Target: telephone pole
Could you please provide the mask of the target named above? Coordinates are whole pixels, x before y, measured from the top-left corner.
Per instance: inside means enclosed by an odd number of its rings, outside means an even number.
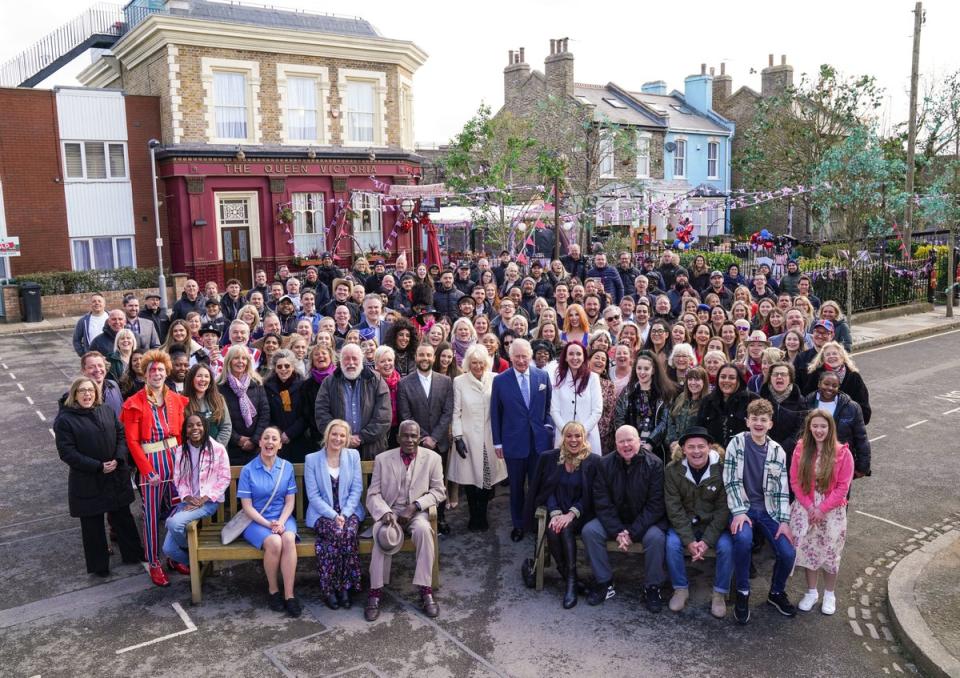
[[[917,2],[914,11],[914,25],[912,59],[907,159],[906,191],[908,198],[905,210],[904,239],[908,257],[910,253],[912,235],[914,206],[913,197],[914,190],[915,156],[917,116],[916,112],[917,106],[921,26],[924,21],[924,13],[922,7],[922,2]]]

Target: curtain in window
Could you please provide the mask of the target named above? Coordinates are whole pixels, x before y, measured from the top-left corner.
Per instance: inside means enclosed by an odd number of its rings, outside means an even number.
[[[66,143],[64,147],[66,174],[67,178],[83,178],[82,152],[80,143]]]
[[[650,151],[650,139],[643,137],[637,138],[637,177],[649,177]]]
[[[218,138],[229,139],[247,139],[246,81],[243,73],[219,72],[214,74],[214,92],[216,131]]]
[[[126,173],[124,152],[124,148],[123,144],[108,144],[109,152],[109,158],[110,176],[113,178],[122,178],[126,177]]]
[[[315,78],[291,77],[287,81],[288,105],[288,138],[299,140],[315,140],[319,138],[317,132],[317,91]]]
[[[294,228],[295,252],[302,255],[308,255],[315,252],[321,252],[325,249],[324,222],[324,193],[292,193],[292,208],[294,212]]]
[[[85,142],[86,169],[86,177],[89,179],[107,179],[106,161],[104,145],[102,142]]]
[[[74,257],[74,270],[81,271],[91,270],[92,266],[90,256],[89,242],[86,240],[76,240],[72,241]]]
[[[374,84],[364,82],[349,82],[347,89],[348,129],[348,137],[350,141],[365,142],[374,142]]]
[[[134,267],[133,246],[133,242],[132,238],[116,238],[117,248],[117,252],[118,258],[117,263],[118,267]]]
[[[93,238],[95,268],[99,270],[115,269],[113,250],[113,238]]]

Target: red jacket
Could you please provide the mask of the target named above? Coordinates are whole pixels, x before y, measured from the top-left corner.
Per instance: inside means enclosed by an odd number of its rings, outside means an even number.
[[[155,471],[141,446],[154,437],[154,422],[150,406],[147,400],[147,389],[143,388],[124,402],[120,419],[123,424],[129,452],[141,475],[147,476]],[[187,398],[176,393],[164,386],[164,397],[169,430],[163,432],[162,440],[174,436],[180,444],[184,417],[184,409],[188,402]]]

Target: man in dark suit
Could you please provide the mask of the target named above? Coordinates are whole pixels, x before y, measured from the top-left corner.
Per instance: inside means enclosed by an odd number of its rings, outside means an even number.
[[[450,444],[450,430],[453,413],[453,390],[452,381],[449,377],[433,371],[435,352],[433,346],[426,342],[418,346],[415,357],[417,369],[399,381],[397,395],[397,409],[399,421],[411,420],[416,421],[420,428],[422,437],[420,446],[433,450],[441,456],[445,468]],[[451,530],[445,520],[445,501],[438,507],[438,531],[445,536]]]
[[[532,350],[529,341],[515,338],[510,347],[511,368],[494,377],[490,404],[492,437],[496,454],[506,461],[510,486],[510,503],[513,528],[510,538],[517,543],[523,539],[524,480],[532,479],[538,455],[552,447],[553,435],[550,416],[551,387],[547,373],[531,364]]]
[[[363,313],[359,323],[356,328],[360,330],[369,328],[373,330],[378,346],[383,345],[385,339],[392,324],[383,319],[383,302],[379,295],[380,294],[370,293],[364,297],[363,306]]]

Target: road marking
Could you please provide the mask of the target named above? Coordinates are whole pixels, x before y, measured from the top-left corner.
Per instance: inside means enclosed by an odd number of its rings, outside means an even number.
[[[34,405],[34,402],[32,398],[28,396],[26,396],[26,399],[30,405]]]
[[[37,414],[41,421],[47,421],[43,413],[38,410],[36,410],[36,414]]]
[[[24,390],[24,389],[21,383],[18,382],[18,383],[16,384],[18,388],[22,393]]]
[[[918,530],[890,520],[872,514],[857,510],[854,511],[854,512],[864,516],[872,518],[909,531],[917,534]],[[874,568],[869,568],[867,569],[871,570]],[[868,574],[872,574],[869,571]]]
[[[0,525],[0,530],[14,528],[47,520],[54,518],[69,517],[69,514],[58,513],[19,522]]]
[[[12,378],[10,379],[16,380],[16,376],[14,373],[10,372],[9,375]]]
[[[39,539],[63,533],[74,531],[79,529],[79,526],[77,526],[46,533],[15,539],[3,542],[0,542],[0,546],[5,546],[16,543]]]
[[[48,428],[48,430],[52,437],[56,437],[54,430],[52,428]]]
[[[918,421],[906,426],[905,429],[910,429],[916,426],[920,425],[929,421],[928,419],[926,419]]]
[[[960,406],[956,408],[952,409],[942,413],[942,416],[954,413],[960,411]]]
[[[0,363],[0,364],[4,370],[8,370],[9,369],[6,363]]]
[[[186,626],[186,629],[128,647],[120,649],[115,652],[117,655],[148,646],[176,637],[191,633],[197,631],[197,628],[178,602],[174,602],[172,606]]]
[[[897,347],[944,336],[955,333],[960,332],[960,329],[956,329],[941,333],[897,343],[896,343],[856,352],[858,356],[874,352]]]
[[[888,437],[886,436],[888,435],[885,434],[869,439],[868,443],[869,442],[874,442],[882,439]]]

